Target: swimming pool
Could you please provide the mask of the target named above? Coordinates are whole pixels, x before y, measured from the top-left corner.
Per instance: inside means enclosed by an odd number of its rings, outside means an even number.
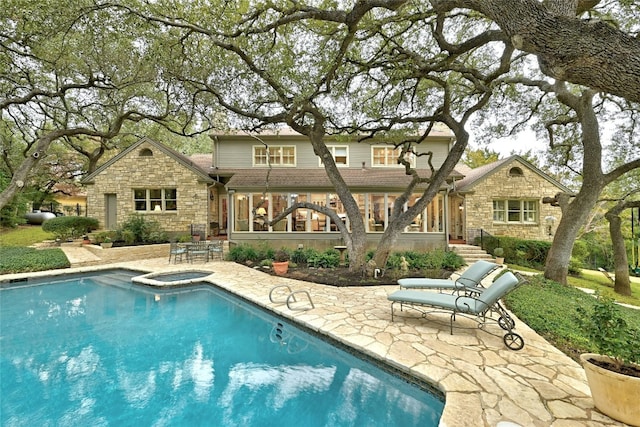
[[[1,399],[0,423],[4,426],[42,425],[78,426],[137,425],[170,426],[218,425],[383,426],[437,426],[444,404],[441,399],[303,331],[286,322],[211,286],[197,286],[170,291],[149,290],[130,283],[135,273],[119,271],[98,273],[83,277],[48,279],[46,285],[35,281],[0,290]]]

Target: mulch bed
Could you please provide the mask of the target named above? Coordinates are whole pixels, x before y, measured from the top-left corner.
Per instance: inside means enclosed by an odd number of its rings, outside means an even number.
[[[399,275],[395,272],[385,274],[378,277],[366,277],[360,272],[351,272],[347,267],[328,268],[290,267],[287,273],[280,277],[285,277],[317,283],[340,287],[349,286],[367,286],[390,285],[397,285],[397,280],[402,277],[431,277],[446,278],[452,273],[447,271],[410,271],[405,274]],[[272,269],[264,270],[273,275]]]

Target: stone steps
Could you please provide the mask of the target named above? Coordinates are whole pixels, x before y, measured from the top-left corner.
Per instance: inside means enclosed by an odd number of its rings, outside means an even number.
[[[450,248],[463,258],[467,264],[471,264],[479,260],[494,261],[495,259],[489,254],[481,248],[477,246],[470,245],[464,244],[451,244]]]

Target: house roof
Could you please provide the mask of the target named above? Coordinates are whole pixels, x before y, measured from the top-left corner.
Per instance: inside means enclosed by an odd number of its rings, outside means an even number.
[[[260,140],[285,140],[290,141],[303,140],[307,140],[308,136],[299,133],[289,127],[285,127],[278,129],[262,129],[256,132],[240,130],[236,129],[210,133],[210,137],[215,140],[225,140],[242,141],[246,142]],[[449,144],[456,138],[450,129],[443,125],[437,125],[432,128],[427,138],[430,142],[434,142]],[[324,141],[357,141],[359,137],[366,136],[365,134],[327,134]],[[382,143],[389,138],[383,135],[378,135],[367,142],[372,143]],[[417,132],[414,136],[418,136]]]
[[[136,149],[145,142],[153,146],[167,155],[173,158],[178,162],[198,175],[199,179],[205,182],[215,182],[208,174],[208,170],[211,165],[211,157],[208,155],[208,164],[206,167],[202,167],[203,162],[197,162],[167,146],[145,136],[117,155],[110,159],[99,167],[92,173],[81,180],[83,184],[92,183],[95,177],[119,160]],[[201,156],[205,155],[197,155]]]
[[[301,188],[324,190],[334,188],[323,168],[312,169],[288,168],[253,168],[251,169],[216,169],[215,173],[221,176],[231,176],[225,187],[237,190],[248,190],[265,187],[268,175],[269,190],[283,190]],[[381,168],[344,168],[339,170],[348,187],[354,190],[361,189],[376,189],[383,190],[396,189],[403,190],[409,183],[411,178],[404,173],[404,169],[398,168],[389,169]],[[424,177],[430,177],[430,171],[423,170],[419,173]],[[450,176],[463,177],[454,171]],[[423,184],[418,188],[425,188],[427,184]]]
[[[474,187],[480,183],[485,179],[505,166],[510,164],[514,161],[517,161],[524,166],[565,192],[572,193],[570,189],[558,181],[551,177],[535,166],[523,158],[517,155],[515,155],[472,169],[464,165],[460,165],[456,166],[456,170],[464,175],[463,179],[456,182],[456,190],[461,193],[473,191]]]

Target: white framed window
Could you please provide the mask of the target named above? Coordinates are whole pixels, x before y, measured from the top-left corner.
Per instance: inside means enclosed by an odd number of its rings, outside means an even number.
[[[372,146],[372,166],[377,167],[402,167],[402,165],[398,163],[398,160],[402,150],[400,147],[396,148],[392,146]],[[416,163],[416,156],[412,153],[407,153],[404,158],[409,161],[411,167],[415,167]]]
[[[253,166],[289,166],[294,167],[296,164],[296,157],[295,146],[271,146],[267,147],[263,146],[253,146]]]
[[[493,222],[524,223],[535,224],[538,220],[538,204],[537,200],[493,200]]]
[[[333,157],[335,163],[338,167],[345,166],[345,167],[349,165],[348,156],[348,146],[331,145],[327,146]],[[321,166],[324,164],[320,158],[319,165]]]
[[[401,149],[387,146],[372,146],[372,166],[382,166],[386,167],[391,166],[398,166],[398,159]]]
[[[154,188],[152,189],[133,189],[134,206],[136,211],[177,211],[177,190],[174,188]]]

